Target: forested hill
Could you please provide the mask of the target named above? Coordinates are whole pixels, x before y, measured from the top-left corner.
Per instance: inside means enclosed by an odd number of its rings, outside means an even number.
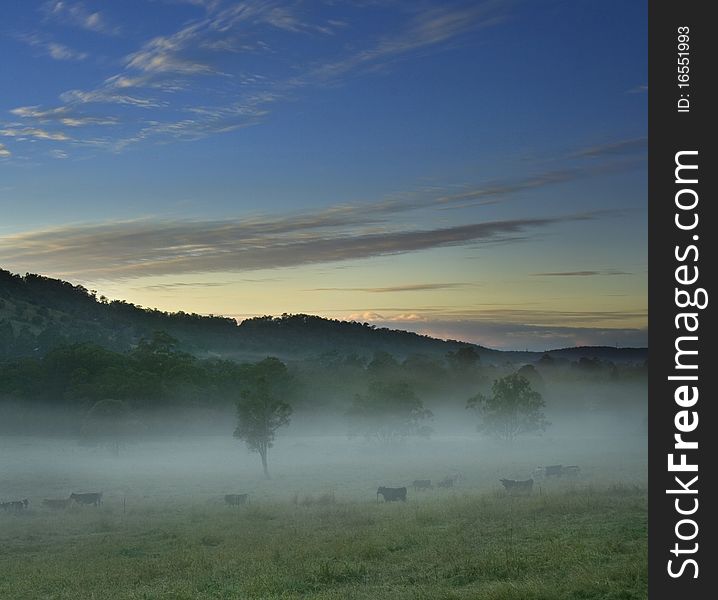
[[[21,276],[0,269],[0,358],[43,354],[53,348],[66,343],[89,342],[117,351],[125,351],[136,346],[142,338],[150,338],[155,331],[163,331],[178,339],[182,349],[197,355],[220,354],[229,358],[250,359],[272,355],[288,358],[303,357],[331,352],[369,356],[378,351],[385,351],[400,357],[414,354],[441,355],[468,344],[440,340],[404,331],[373,327],[367,324],[326,319],[308,315],[284,315],[280,317],[259,317],[245,320],[239,325],[234,319],[217,316],[206,316],[182,312],[171,313],[145,308],[123,301],[111,301],[91,290],[60,280],[32,274]],[[496,352],[476,346],[481,354],[491,354]]]
[[[441,357],[467,344],[459,341],[445,341],[404,331],[379,328],[363,323],[341,321],[306,315],[284,315],[280,317],[259,317],[245,320],[238,325],[235,319],[181,312],[173,313],[144,308],[124,301],[111,301],[91,290],[60,280],[32,274],[22,276],[0,269],[0,358],[41,355],[58,346],[69,343],[90,342],[111,350],[122,352],[136,347],[141,339],[151,337],[155,331],[164,331],[179,340],[182,350],[201,356],[220,355],[229,359],[252,360],[272,355],[287,359],[310,357],[329,352],[369,357],[380,350],[401,357],[417,354]],[[557,351],[576,361],[582,356],[601,358],[618,361],[645,361],[646,349],[575,348]],[[482,357],[498,361],[530,360],[540,357],[540,353],[524,352],[501,352],[474,345]]]

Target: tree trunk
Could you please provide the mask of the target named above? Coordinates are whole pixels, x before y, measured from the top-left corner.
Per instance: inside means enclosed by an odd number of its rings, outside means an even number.
[[[266,449],[262,451],[260,451],[260,455],[264,474],[266,479],[271,479],[268,469],[267,460],[267,453]]]

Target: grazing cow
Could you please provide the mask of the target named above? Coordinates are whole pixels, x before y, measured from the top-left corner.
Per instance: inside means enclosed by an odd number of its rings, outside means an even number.
[[[500,480],[506,491],[510,494],[530,494],[533,486],[534,481],[533,479],[523,480],[501,479]]]
[[[0,508],[7,512],[20,512],[28,508],[29,502],[27,498],[22,500],[18,500],[5,502],[0,503]]]
[[[556,477],[556,478],[563,477],[577,477],[581,469],[576,465],[571,465],[567,466],[559,465],[550,465],[543,467],[537,467],[534,472],[536,476],[541,476],[545,478]]]
[[[453,488],[455,484],[460,478],[460,474],[456,473],[456,474],[444,478],[438,483],[438,487],[443,488]]]
[[[407,487],[393,488],[386,487],[380,486],[377,491],[377,503],[379,495],[383,495],[382,496],[385,502],[399,501],[400,500],[404,502],[406,501],[407,491]]]
[[[69,505],[71,501],[70,499],[45,499],[41,502],[45,507],[56,510],[62,509],[66,509]]]
[[[97,493],[72,493],[69,498],[69,501],[84,505],[89,505],[91,504],[97,507],[102,503],[102,492]]]
[[[236,506],[246,504],[248,501],[248,493],[242,494],[228,494],[224,496],[225,504],[232,506]]]
[[[414,490],[422,490],[433,489],[432,485],[431,480],[426,479],[424,480],[414,480],[412,484]]]
[[[563,473],[563,465],[550,465],[545,467],[544,468],[544,474],[546,478],[553,477],[561,477]]]

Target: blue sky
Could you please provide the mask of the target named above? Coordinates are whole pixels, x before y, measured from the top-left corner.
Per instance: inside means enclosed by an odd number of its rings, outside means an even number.
[[[646,7],[644,2],[538,1],[453,2],[334,0],[308,2],[205,0],[48,1],[7,4],[0,29],[0,210],[0,267],[61,277],[146,306],[238,316],[303,312],[358,319],[507,348],[541,348],[581,344],[641,345],[646,343]]]

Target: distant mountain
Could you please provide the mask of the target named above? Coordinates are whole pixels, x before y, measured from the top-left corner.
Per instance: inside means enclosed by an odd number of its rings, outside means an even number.
[[[332,352],[370,356],[382,350],[403,358],[412,354],[442,356],[463,346],[472,345],[483,358],[493,361],[530,361],[539,359],[543,353],[525,352],[502,352],[454,340],[441,340],[405,331],[380,328],[364,323],[342,321],[301,314],[251,318],[238,323],[232,318],[181,312],[171,313],[142,307],[123,301],[111,301],[91,290],[60,280],[32,274],[22,276],[0,269],[0,358],[41,355],[60,344],[89,342],[117,351],[126,351],[136,346],[142,338],[148,338],[156,331],[164,331],[178,339],[183,350],[199,356],[220,355],[230,359],[249,360],[274,355],[284,359],[301,358]],[[551,356],[576,360],[583,357],[595,357],[616,362],[646,360],[647,349],[588,348],[570,348],[551,352]]]
[[[648,358],[647,348],[640,348],[628,347],[622,348],[610,346],[584,346],[582,347],[575,347],[558,349],[549,351],[550,356],[556,358],[561,358],[575,361],[581,358],[596,358],[602,360],[617,362],[645,362]]]

